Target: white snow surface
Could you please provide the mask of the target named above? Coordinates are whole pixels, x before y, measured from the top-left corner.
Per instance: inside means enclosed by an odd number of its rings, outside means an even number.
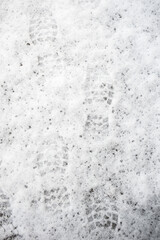
[[[0,0],[0,180],[0,240],[114,240],[160,240],[160,103],[160,0],[13,0]]]

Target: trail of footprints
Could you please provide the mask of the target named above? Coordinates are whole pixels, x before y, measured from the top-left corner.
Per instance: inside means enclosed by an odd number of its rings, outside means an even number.
[[[84,133],[86,137],[87,142],[89,142],[92,137],[94,145],[98,141],[104,140],[109,134],[109,121],[108,116],[110,108],[111,107],[114,95],[114,89],[107,74],[99,69],[95,66],[87,69],[87,75],[85,84],[84,88],[85,94],[85,98],[86,114],[87,116],[84,128]],[[101,195],[101,191],[103,191],[103,186],[99,186],[98,188],[92,188],[89,193],[86,194],[86,212],[88,224],[89,235],[94,237],[93,238],[98,240],[103,238],[103,234],[110,234],[111,239],[117,229],[119,219],[118,214],[118,210],[114,204],[110,202],[108,196],[105,197]],[[97,157],[97,163],[100,161],[99,157]]]
[[[114,89],[112,84],[110,84],[107,78],[104,74],[100,74],[93,68],[87,68],[87,75],[85,87],[85,102],[87,117],[84,128],[84,134],[88,137],[98,138],[102,139],[108,135],[108,130],[109,126],[108,119],[108,110],[112,104],[114,93]],[[43,77],[53,76],[56,69],[62,69],[62,64],[59,55],[55,51],[55,44],[58,31],[56,22],[53,17],[51,12],[45,9],[37,10],[31,19],[29,32],[32,43],[36,46],[40,44],[44,45],[49,44],[52,48],[52,53],[44,52],[39,54],[37,58],[38,60],[38,73]],[[96,189],[91,189],[89,194],[86,195],[86,213],[88,224],[89,232],[97,236],[106,229],[113,231],[117,230],[118,222],[118,211],[115,205],[99,198],[96,193],[95,195]],[[58,138],[58,141],[48,147],[37,156],[35,168],[37,168],[41,176],[60,178],[63,180],[68,167],[68,146],[63,143],[63,138]],[[69,208],[70,204],[70,199],[69,192],[66,186],[63,184],[59,186],[54,185],[54,187],[43,186],[43,194],[45,207],[46,211],[56,214],[61,215],[65,209]],[[97,1],[90,0],[84,1],[81,0],[77,3],[81,5],[88,4],[96,4]]]
[[[43,147],[40,150],[35,160],[34,169],[37,169],[42,179],[42,198],[44,203],[44,207],[47,212],[53,214],[58,220],[62,216],[64,211],[70,206],[70,198],[68,190],[64,183],[65,176],[68,168],[68,146],[63,137],[59,136],[52,136],[56,139],[52,143]],[[43,49],[38,52],[37,59],[37,68],[36,70],[39,76],[43,77],[44,80],[49,77],[53,77],[57,72],[62,70],[63,66],[59,53],[56,49],[56,45],[58,30],[56,22],[51,12],[47,9],[43,9],[35,11],[36,12],[31,19],[29,32],[30,36],[32,42],[35,47],[40,45]],[[61,184],[58,183],[61,182]]]

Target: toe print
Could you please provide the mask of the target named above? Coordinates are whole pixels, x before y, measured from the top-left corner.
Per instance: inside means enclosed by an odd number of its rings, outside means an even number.
[[[106,198],[99,195],[100,188],[92,188],[86,195],[86,201],[85,199],[86,205],[86,212],[88,223],[89,228],[89,232],[95,234],[96,237],[100,236],[100,234],[109,232],[114,234],[114,230],[115,232],[117,229],[119,219],[117,209],[115,205],[106,200]]]
[[[59,138],[55,143],[51,145],[37,156],[35,167],[36,169],[37,167],[39,171],[41,176],[49,176],[54,177],[59,176],[59,178],[63,177],[68,167],[68,146],[63,139],[64,138],[59,137]]]
[[[30,21],[30,26],[29,31],[31,40],[34,45],[40,44],[49,43],[51,44],[55,42],[57,34],[57,25],[55,20],[52,15],[52,14],[49,10],[43,9],[39,10],[37,10],[37,11],[32,17]]]
[[[61,187],[59,188],[53,188],[50,190],[44,190],[44,199],[45,207],[47,211],[52,212],[56,214],[61,214],[64,210],[70,206],[70,200],[68,191],[66,187]]]

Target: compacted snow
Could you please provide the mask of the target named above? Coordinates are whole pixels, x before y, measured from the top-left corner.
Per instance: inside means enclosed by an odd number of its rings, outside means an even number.
[[[14,0],[0,0],[0,162],[0,240],[110,240],[160,240],[160,101],[160,0]]]

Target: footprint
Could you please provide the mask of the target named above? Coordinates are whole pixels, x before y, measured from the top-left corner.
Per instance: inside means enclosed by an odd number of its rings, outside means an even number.
[[[110,203],[104,196],[105,195],[101,195],[101,189],[99,188],[92,188],[86,195],[85,199],[86,207],[86,212],[88,223],[89,232],[91,233],[95,233],[96,237],[97,236],[103,232],[105,232],[104,233],[108,231],[111,233],[115,233],[113,232],[117,230],[119,219],[118,212],[117,208],[114,203]]]
[[[68,146],[67,144],[62,137],[58,137],[56,142],[56,139],[54,143],[45,148],[44,151],[40,151],[40,152],[37,156],[35,163],[35,167],[33,168],[37,168],[41,176],[47,176],[55,177],[56,179],[57,175],[59,179],[63,177],[67,170],[68,166]]]
[[[110,80],[108,76],[102,72],[97,70],[95,66],[95,70],[94,68],[89,68],[87,69],[87,73],[86,80],[84,86],[85,99],[84,103],[86,107],[87,118],[85,124],[84,131],[86,136],[91,136],[95,139],[96,137],[101,138],[108,135],[109,122],[108,119],[108,112],[112,103],[114,94],[114,90],[113,85],[108,81]]]
[[[41,44],[49,43],[51,44],[55,43],[57,34],[57,25],[55,20],[53,17],[52,13],[47,9],[38,9],[32,17],[30,21],[29,33],[30,35],[31,40],[34,45]]]
[[[70,206],[70,197],[68,191],[66,187],[56,187],[58,188],[53,188],[49,190],[44,190],[44,199],[45,209],[50,212],[53,212],[55,214],[62,214],[64,210]]]

